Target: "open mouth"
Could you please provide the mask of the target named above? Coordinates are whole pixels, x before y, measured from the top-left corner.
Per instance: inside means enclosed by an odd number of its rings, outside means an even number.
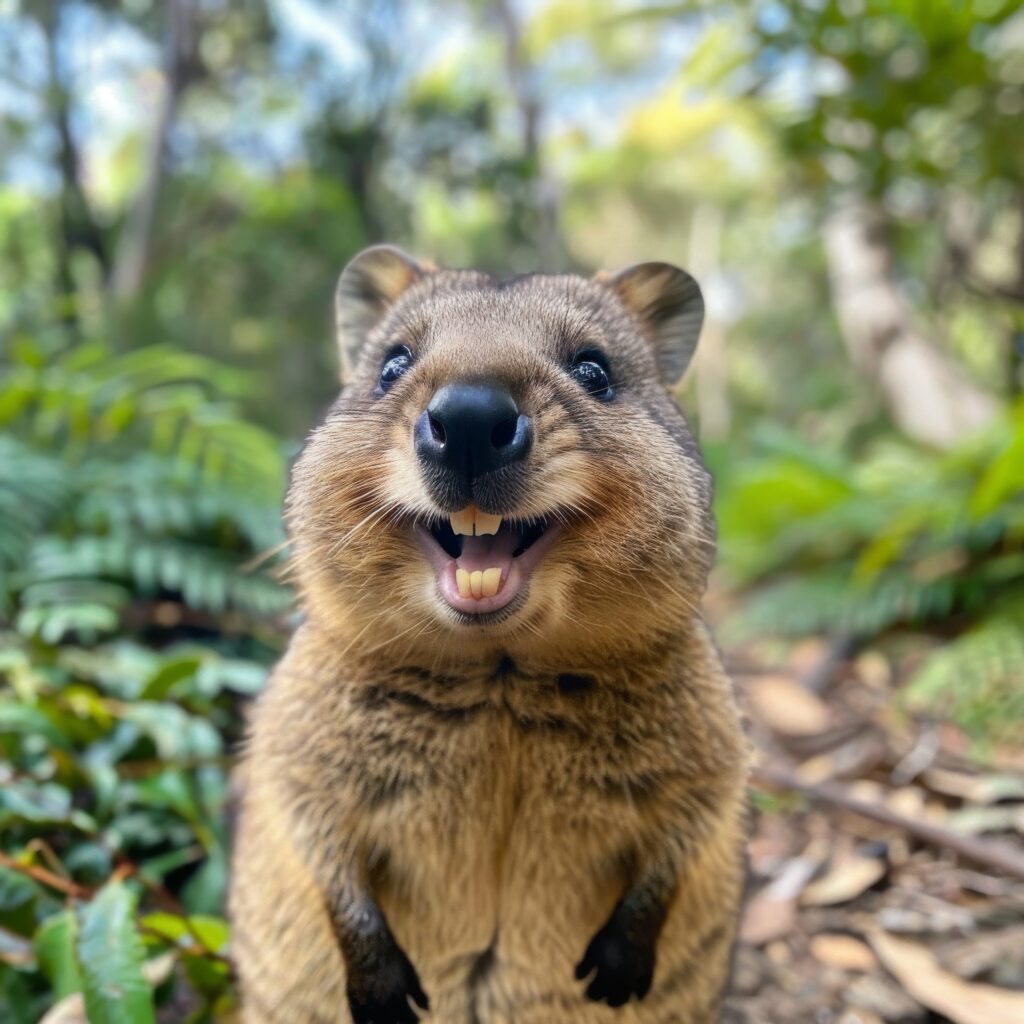
[[[560,531],[558,524],[545,517],[519,520],[488,514],[470,505],[461,511],[427,526],[416,524],[415,535],[434,571],[441,595],[452,608],[467,615],[480,615],[506,608],[523,590],[533,569],[553,543]]]

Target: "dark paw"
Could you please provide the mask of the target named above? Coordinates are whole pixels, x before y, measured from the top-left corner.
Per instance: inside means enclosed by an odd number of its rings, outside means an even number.
[[[381,958],[371,971],[349,978],[348,999],[354,1024],[415,1024],[420,1018],[411,1002],[425,1011],[429,1008],[429,1002],[414,968],[401,949],[395,945],[386,957]]]
[[[586,996],[594,1002],[604,1002],[613,1007],[623,1006],[633,995],[642,1000],[650,988],[654,970],[654,951],[652,947],[628,938],[624,930],[613,918],[593,938],[575,971],[576,978],[582,980],[594,973],[586,989]]]

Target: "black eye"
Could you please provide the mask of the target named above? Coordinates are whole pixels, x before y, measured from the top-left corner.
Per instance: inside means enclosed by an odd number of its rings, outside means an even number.
[[[379,379],[379,388],[382,392],[389,390],[392,385],[411,368],[413,357],[411,351],[403,346],[394,350],[389,354],[382,367]]]
[[[608,400],[614,395],[607,368],[604,364],[602,357],[596,353],[585,352],[577,356],[570,370],[570,374],[583,389],[593,396],[602,400]]]

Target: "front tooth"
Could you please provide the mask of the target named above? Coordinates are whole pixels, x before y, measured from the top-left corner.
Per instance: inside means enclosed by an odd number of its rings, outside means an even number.
[[[496,534],[500,528],[503,518],[499,515],[492,515],[477,509],[475,511],[475,535],[479,536]]]
[[[474,507],[470,505],[460,511],[450,515],[450,521],[453,532],[458,535],[472,536],[474,531]]]
[[[485,597],[492,597],[497,594],[500,586],[501,574],[501,569],[497,567],[493,567],[483,571],[482,578],[482,595]]]
[[[472,597],[479,600],[483,595],[483,572],[478,570],[471,573],[469,581]]]
[[[456,570],[456,581],[458,590],[461,597],[468,599],[471,595],[471,575],[469,571],[460,568]]]

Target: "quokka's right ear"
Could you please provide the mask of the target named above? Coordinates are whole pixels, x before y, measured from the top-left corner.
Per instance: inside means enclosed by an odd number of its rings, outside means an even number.
[[[406,289],[429,273],[434,267],[422,265],[398,247],[390,245],[376,245],[362,251],[349,262],[340,276],[335,293],[336,328],[343,382],[351,378],[361,350],[373,328]]]

